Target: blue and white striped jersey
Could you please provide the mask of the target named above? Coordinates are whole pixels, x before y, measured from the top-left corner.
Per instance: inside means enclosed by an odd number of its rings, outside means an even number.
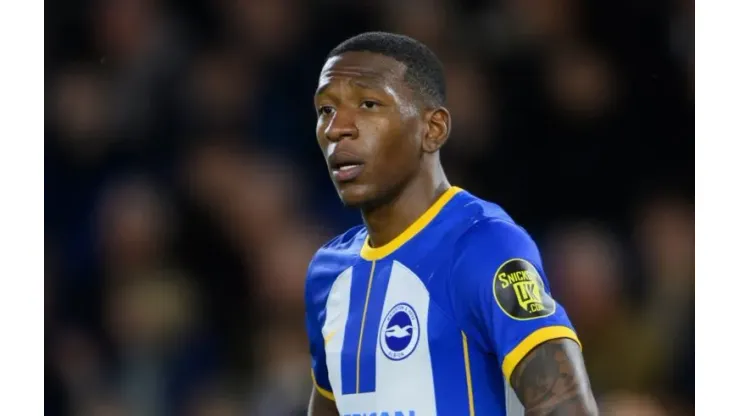
[[[385,246],[373,248],[367,244],[367,229],[356,227],[333,239],[318,251],[309,266],[306,287],[307,331],[309,335],[313,375],[318,392],[336,402],[340,415],[397,416],[523,415],[523,408],[509,385],[509,378],[516,365],[531,350],[544,341],[557,338],[578,339],[564,309],[552,299],[537,247],[528,235],[498,206],[453,187],[401,235]]]

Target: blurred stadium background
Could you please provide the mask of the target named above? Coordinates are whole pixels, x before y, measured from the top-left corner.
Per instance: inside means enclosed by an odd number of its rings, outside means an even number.
[[[211,0],[65,0],[46,3],[45,219],[46,253],[45,403],[48,415],[135,416],[303,415],[311,387],[306,341],[303,332],[302,292],[305,268],[314,250],[333,234],[359,222],[359,215],[341,208],[315,142],[312,96],[325,54],[341,40],[365,30],[387,30],[414,36],[434,48],[446,65],[454,134],[442,155],[452,183],[503,205],[539,242],[555,294],[567,308],[581,336],[593,386],[605,414],[642,415],[693,414],[694,381],[693,68],[693,0],[618,1],[548,0]]]

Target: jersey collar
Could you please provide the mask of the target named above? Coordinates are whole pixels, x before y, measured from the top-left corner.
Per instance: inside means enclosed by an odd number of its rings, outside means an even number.
[[[374,248],[369,245],[369,235],[366,237],[362,248],[360,254],[363,259],[370,261],[378,260],[389,255],[411,239],[425,228],[437,215],[442,209],[458,192],[462,191],[461,188],[453,186],[448,189],[416,220],[411,225],[395,238],[383,246]]]

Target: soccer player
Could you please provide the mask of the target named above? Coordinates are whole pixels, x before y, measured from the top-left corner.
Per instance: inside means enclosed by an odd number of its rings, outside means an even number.
[[[597,412],[577,337],[564,309],[552,299],[536,244],[501,208],[447,183],[438,152],[450,134],[451,117],[445,105],[445,80],[441,63],[426,46],[408,37],[373,31],[346,40],[331,52],[321,72],[315,98],[318,141],[339,196],[345,205],[360,210],[365,224],[351,229],[320,247],[309,265],[306,286],[306,316],[315,385],[309,405],[309,415],[415,416],[508,415],[593,415]]]

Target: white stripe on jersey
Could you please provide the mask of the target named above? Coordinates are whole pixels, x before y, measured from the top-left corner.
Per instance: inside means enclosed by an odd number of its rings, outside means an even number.
[[[321,331],[325,341],[325,350],[328,375],[331,386],[341,386],[341,355],[344,342],[345,328],[346,323],[349,312],[352,274],[351,266],[340,275],[333,284],[328,297],[326,305],[326,319]],[[335,388],[334,395],[337,400],[341,394],[341,390]]]

